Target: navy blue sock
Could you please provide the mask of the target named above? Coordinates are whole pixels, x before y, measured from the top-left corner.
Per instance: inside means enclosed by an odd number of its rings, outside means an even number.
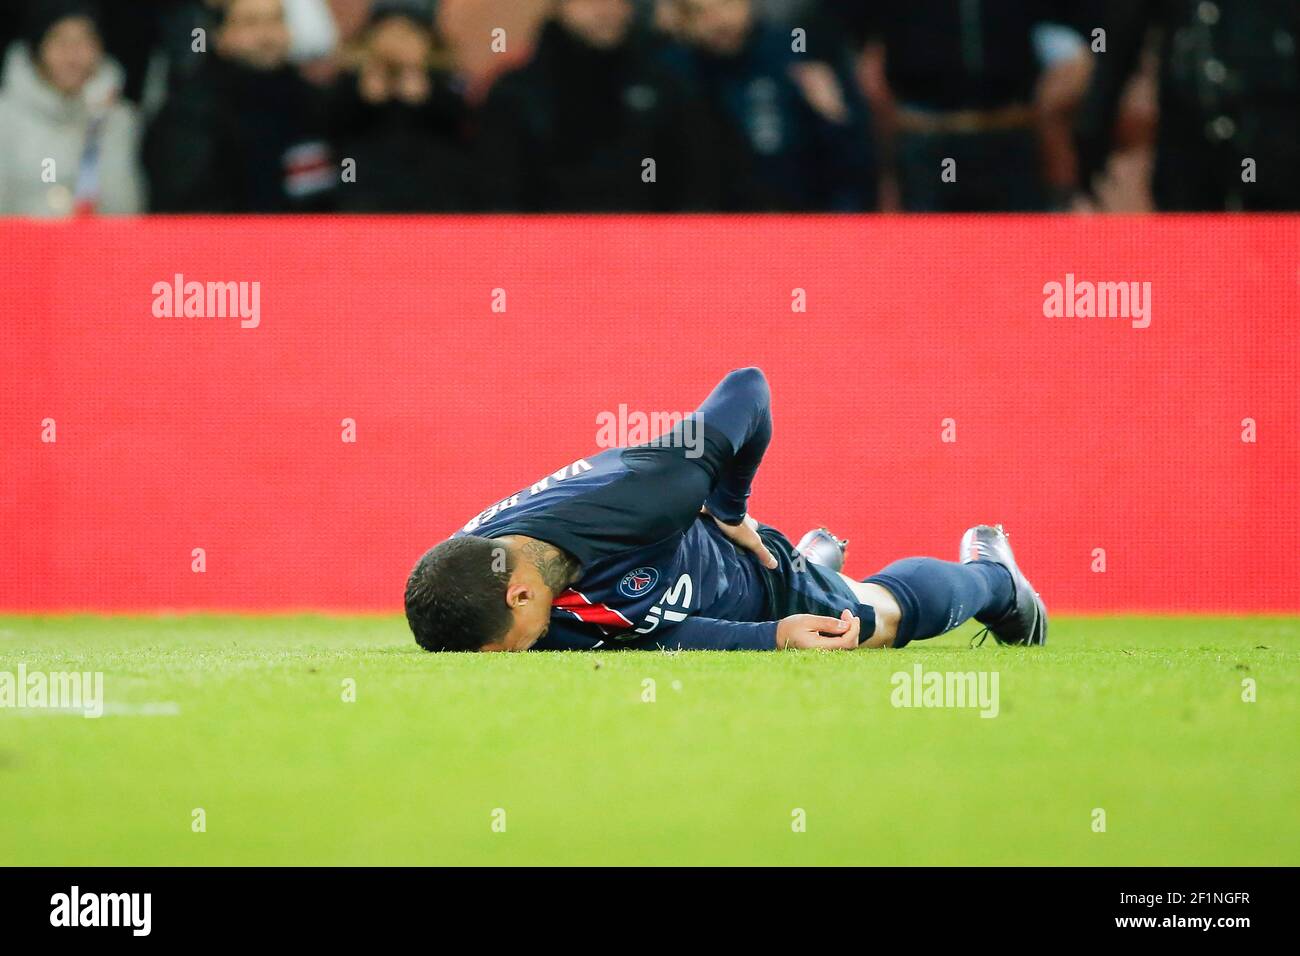
[[[978,561],[964,564],[923,557],[913,557],[895,561],[865,581],[886,587],[898,600],[902,613],[893,647],[903,647],[912,640],[933,637],[952,629],[973,616],[982,621],[996,620],[1012,608],[1014,597],[1014,586],[1009,570],[996,562]]]

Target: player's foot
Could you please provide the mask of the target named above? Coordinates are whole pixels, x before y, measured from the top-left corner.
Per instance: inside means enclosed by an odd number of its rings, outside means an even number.
[[[805,534],[796,547],[796,551],[801,554],[810,562],[825,566],[835,571],[842,571],[848,541],[839,539],[823,527],[812,530]]]
[[[968,529],[962,537],[959,561],[963,563],[978,561],[991,561],[1003,565],[1010,573],[1014,584],[1013,607],[998,620],[982,621],[1000,644],[1019,645],[1042,645],[1046,643],[1047,617],[1045,606],[1016,563],[1006,533],[1001,526],[978,525]]]

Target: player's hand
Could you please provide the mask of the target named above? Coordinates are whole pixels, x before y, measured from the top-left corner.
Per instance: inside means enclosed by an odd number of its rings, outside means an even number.
[[[860,619],[845,609],[839,618],[807,614],[798,614],[787,617],[778,622],[776,641],[778,649],[855,649],[858,645],[861,627]]]
[[[756,520],[746,514],[740,525],[729,525],[710,515],[724,535],[737,547],[753,553],[764,567],[774,570],[778,567],[777,561],[766,547],[758,533]],[[702,509],[702,513],[709,514],[708,509]]]

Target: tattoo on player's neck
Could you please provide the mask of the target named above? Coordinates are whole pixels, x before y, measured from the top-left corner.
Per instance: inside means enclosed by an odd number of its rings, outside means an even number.
[[[563,591],[577,578],[580,563],[566,553],[552,545],[536,540],[529,540],[522,544],[522,554],[537,568],[544,582],[553,593],[558,594]]]

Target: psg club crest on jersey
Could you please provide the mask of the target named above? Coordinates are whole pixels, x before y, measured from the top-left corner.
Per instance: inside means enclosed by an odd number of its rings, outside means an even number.
[[[639,597],[654,587],[660,576],[656,569],[648,567],[640,567],[630,572],[623,577],[618,588],[621,594],[630,598]]]

